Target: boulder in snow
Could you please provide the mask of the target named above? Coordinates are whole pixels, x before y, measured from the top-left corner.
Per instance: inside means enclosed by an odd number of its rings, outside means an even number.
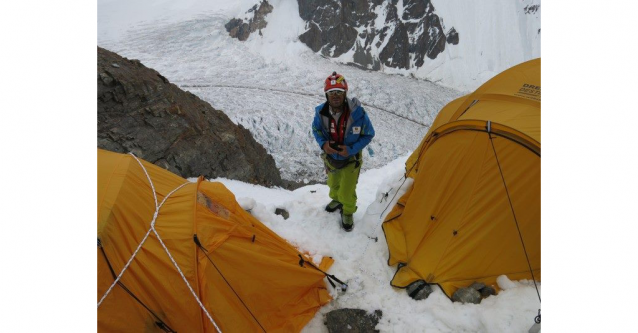
[[[494,288],[490,286],[486,286],[480,290],[479,291],[481,295],[482,298],[485,298],[489,296],[496,295],[496,292]]]
[[[362,332],[380,332],[375,328],[382,316],[382,310],[375,310],[374,313],[368,313],[364,310],[360,309],[337,309],[339,310],[334,310],[328,313],[326,317],[326,325],[330,333],[338,333],[353,332],[357,333]]]
[[[490,286],[487,286],[483,283],[478,282],[474,282],[473,284],[468,287],[474,289],[480,293],[482,298],[484,298],[492,295],[496,295],[496,292],[494,288]]]
[[[477,290],[467,287],[469,288],[460,288],[453,294],[452,299],[455,302],[460,302],[464,304],[468,303],[479,304],[482,300],[481,295]]]
[[[447,44],[458,45],[459,41],[459,35],[455,28],[451,28],[447,35],[446,36],[446,42],[449,43]]]
[[[406,287],[406,291],[410,297],[416,300],[421,300],[425,299],[433,292],[432,287],[423,280],[417,280]]]
[[[289,217],[289,212],[282,208],[276,208],[275,213],[277,215],[281,215],[286,221]]]
[[[236,18],[231,19],[225,26],[231,37],[239,39],[241,41],[247,40],[250,34],[255,31],[259,30],[260,37],[262,35],[261,30],[267,26],[267,22],[264,18],[273,11],[273,6],[266,0],[262,0],[259,4],[254,6],[246,12],[246,17],[242,19]]]

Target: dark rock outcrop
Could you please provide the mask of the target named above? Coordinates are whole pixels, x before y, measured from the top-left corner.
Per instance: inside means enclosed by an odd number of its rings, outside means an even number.
[[[524,13],[527,14],[535,14],[538,10],[540,7],[541,6],[537,4],[535,5],[527,5],[524,9]]]
[[[306,22],[306,31],[299,35],[299,40],[312,50],[326,57],[336,58],[352,51],[353,59],[348,64],[364,69],[380,70],[384,67],[407,69],[422,67],[428,59],[434,59],[445,50],[446,44],[457,45],[459,41],[459,33],[452,27],[446,34],[445,29],[430,0],[403,0],[403,8],[397,8],[398,0],[385,1],[381,0],[298,0],[299,16]],[[263,0],[248,11],[244,19],[234,18],[225,25],[230,35],[243,41],[247,39],[251,33],[266,26],[265,17],[274,8],[265,0]]]
[[[457,31],[453,28],[447,33],[446,40],[448,44],[450,44],[457,45],[459,42],[459,36]]]
[[[305,32],[299,36],[299,40],[315,51],[327,57],[338,57],[352,50],[354,54],[353,65],[366,69],[379,70],[382,66],[396,68],[407,69],[424,66],[426,58],[434,59],[445,49],[446,44],[457,45],[459,41],[459,33],[452,27],[446,35],[443,25],[430,0],[404,0],[402,11],[397,8],[398,0],[352,0],[348,1],[328,0],[298,0],[300,17],[307,22]]]
[[[326,325],[330,333],[347,333],[379,332],[375,328],[382,316],[382,310],[376,310],[371,314],[361,309],[337,309],[339,310],[334,310],[328,313],[326,317]]]
[[[267,0],[262,0],[260,3],[255,5],[245,13],[251,18],[240,19],[236,18],[231,19],[225,26],[231,37],[237,38],[241,41],[247,40],[250,34],[267,26],[267,22],[265,19],[266,15],[272,12],[273,6],[269,4]]]
[[[181,90],[156,71],[146,67],[137,60],[129,60],[107,50],[98,47],[98,148],[124,153],[133,152],[137,156],[184,177],[196,177],[202,175],[207,178],[224,177],[267,186],[282,186],[283,182],[273,159],[261,145],[255,141],[250,132],[240,125],[235,125],[222,111],[216,110],[209,104],[192,94]]]

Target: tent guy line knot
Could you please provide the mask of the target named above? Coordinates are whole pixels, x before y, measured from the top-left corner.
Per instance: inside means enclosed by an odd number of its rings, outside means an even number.
[[[155,228],[155,224],[161,208],[170,196],[178,190],[191,182],[186,182],[182,184],[168,193],[159,205],[157,203],[157,197],[154,185],[146,169],[138,158],[132,153],[128,153],[136,160],[143,170],[148,180],[152,190],[155,204],[155,211],[152,218],[149,229],[135,251],[129,259],[127,263],[118,276],[102,297],[96,306],[99,308],[101,304],[121,278],[123,274],[130,265],[133,260],[152,231],[156,236],[172,262],[201,308],[219,333],[222,333],[218,326],[200,300],[190,285],[188,281]]]

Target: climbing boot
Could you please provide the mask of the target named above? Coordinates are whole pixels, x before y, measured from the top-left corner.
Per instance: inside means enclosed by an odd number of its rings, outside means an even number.
[[[353,215],[349,214],[342,214],[342,226],[345,231],[350,232],[353,228],[354,226]]]
[[[337,210],[337,209],[341,209],[343,205],[339,202],[335,200],[332,200],[325,208],[325,210],[329,212],[333,212]]]

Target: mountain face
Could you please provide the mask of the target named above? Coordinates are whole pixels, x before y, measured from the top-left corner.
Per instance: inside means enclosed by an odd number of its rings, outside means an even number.
[[[298,0],[299,15],[306,23],[306,29],[298,39],[314,51],[326,57],[335,58],[346,56],[348,63],[364,69],[379,70],[383,67],[402,69],[409,69],[423,67],[426,58],[435,59],[445,48],[447,44],[457,45],[459,41],[459,34],[453,27],[446,33],[440,18],[429,0],[351,0],[347,1],[335,0]],[[272,11],[272,6],[265,0],[249,10],[246,18],[240,19],[234,18],[225,26],[231,36],[245,41],[251,32],[266,27],[265,15]]]
[[[281,176],[272,157],[253,137],[249,131],[240,125],[236,125],[221,111],[217,110],[191,93],[181,90],[156,71],[146,67],[137,60],[129,60],[107,50],[98,47],[98,148],[122,153],[133,152],[137,156],[187,178],[203,175],[207,178],[225,177],[268,186],[284,186]]]
[[[379,70],[383,66],[401,69],[408,69],[423,66],[425,57],[433,60],[445,49],[446,43],[458,45],[459,39],[458,33],[452,28],[446,35],[440,19],[429,0],[407,0],[403,1],[363,0],[342,1],[334,0],[298,0],[300,17],[306,22],[307,31],[298,38],[313,50],[327,57],[337,58],[349,52],[353,53],[354,64],[367,69]]]

